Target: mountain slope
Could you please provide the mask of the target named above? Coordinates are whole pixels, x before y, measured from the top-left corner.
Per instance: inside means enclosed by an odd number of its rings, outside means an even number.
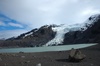
[[[86,43],[87,40],[92,40],[87,37],[89,36],[91,32],[90,29],[93,30],[97,29],[98,31],[99,29],[94,27],[98,26],[99,28],[99,25],[95,24],[100,22],[98,22],[100,19],[100,15],[96,14],[97,15],[93,15],[89,18],[88,19],[87,21],[81,24],[77,24],[66,26],[67,25],[62,25],[59,27],[54,28],[52,29],[56,29],[57,34],[56,34],[55,38],[50,41],[47,43],[46,42],[46,46],[53,45],[65,44],[76,43]],[[91,35],[92,36],[95,34]],[[80,38],[80,42],[79,40]]]
[[[14,38],[10,38],[6,40],[0,41],[0,46],[3,47],[27,47],[42,46],[47,46],[58,45],[62,44],[60,45],[68,44],[83,43],[91,43],[100,42],[100,29],[99,31],[100,27],[100,15],[98,14],[94,15],[91,15],[93,16],[89,17],[87,21],[81,24],[67,25],[68,26],[61,24],[63,25],[46,25],[41,27],[37,29],[34,29],[26,33],[22,34],[19,36],[15,38],[13,37]]]
[[[52,28],[50,28],[54,26],[53,25],[47,26],[49,25],[44,25],[46,26],[43,26],[38,29],[34,29],[26,33],[22,34],[19,36],[15,38],[13,37],[6,40],[0,43],[0,46],[4,46],[2,47],[9,46],[14,46],[17,47],[15,46],[22,47],[28,47],[39,46],[43,45],[49,41],[53,38],[55,37],[56,32],[53,32]]]
[[[88,19],[85,23],[85,26],[88,28],[84,31],[73,31],[65,34],[64,44],[75,43],[96,43],[100,42],[99,38],[100,40],[100,15],[94,15],[89,18]]]

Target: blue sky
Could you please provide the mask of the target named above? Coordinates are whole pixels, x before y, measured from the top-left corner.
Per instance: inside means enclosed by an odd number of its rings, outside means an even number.
[[[19,22],[15,20],[10,18],[3,14],[0,14],[0,28],[1,32],[3,30],[10,30],[21,29],[25,29],[26,25],[22,24]]]
[[[48,24],[64,24],[68,25],[77,23],[81,23],[85,21],[88,17],[94,14],[96,14],[100,13],[100,0],[0,0],[0,38],[8,38],[13,36],[17,36],[22,33],[29,31],[32,29],[37,28],[43,25]]]

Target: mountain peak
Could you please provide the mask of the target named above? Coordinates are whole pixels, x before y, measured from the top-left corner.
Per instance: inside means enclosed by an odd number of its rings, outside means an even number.
[[[37,29],[37,28],[30,31],[26,33],[24,33],[19,36],[15,38],[11,38],[7,41],[5,43],[6,44],[8,45],[9,42],[13,42],[14,44],[12,45],[25,46],[33,46],[31,47],[36,46],[48,46],[57,45],[64,44],[75,43],[79,43],[80,41],[80,43],[84,42],[82,43],[87,42],[96,42],[97,39],[96,38],[100,36],[99,34],[100,34],[100,29],[99,31],[100,27],[100,14],[95,14],[97,15],[93,15],[88,18],[84,23],[80,24],[66,25],[62,24],[58,25],[54,24],[41,26],[41,27]],[[5,44],[3,43],[1,45]],[[97,36],[98,34],[99,36]],[[12,40],[14,41],[11,41]]]
[[[89,20],[93,20],[99,18],[100,18],[100,14],[96,14],[91,16],[90,15]]]
[[[94,22],[99,19],[100,19],[100,14],[96,14],[91,16],[88,18],[88,21]]]

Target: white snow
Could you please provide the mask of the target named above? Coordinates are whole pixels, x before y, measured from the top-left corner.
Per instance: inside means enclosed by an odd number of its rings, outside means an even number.
[[[24,38],[28,36],[33,34],[33,32],[29,32],[31,33],[25,34],[26,35],[22,38]]]
[[[64,34],[68,31],[65,30],[65,26],[64,25],[59,27],[54,27],[51,29],[55,32],[57,32],[55,38],[48,42],[46,45],[47,46],[55,44],[61,44],[63,41]]]
[[[33,32],[29,32],[31,33],[25,35],[25,37],[30,35],[34,33]]]
[[[40,29],[36,29],[33,33],[38,31]]]
[[[57,27],[52,27],[52,30],[57,33],[56,34],[55,38],[54,38],[50,41],[47,43],[45,43],[47,44],[43,46],[49,46],[61,44],[63,43],[64,37],[65,34],[70,31],[75,31],[79,30],[80,31],[84,31],[85,30],[93,24],[93,22],[94,22],[99,19],[97,17],[100,15],[94,15],[90,17],[93,19],[85,21],[84,23],[71,25],[65,26],[67,25],[61,25]],[[87,25],[87,26],[86,27],[86,25]]]
[[[96,14],[97,15],[92,15],[91,18],[91,20],[87,19],[89,20],[86,20],[85,25],[86,23],[89,27],[92,23],[93,25],[95,21],[96,22],[100,17],[99,18],[100,15]]]
[[[63,25],[58,27],[53,27],[52,30],[57,33],[56,34],[55,38],[48,42],[48,44],[47,42],[45,46],[49,46],[54,45],[62,44],[64,39],[64,36],[67,32],[72,31],[81,30],[81,26],[80,25],[74,26],[76,25],[71,26],[73,25],[65,26],[67,25]],[[67,28],[66,29],[66,27],[67,27]]]
[[[33,32],[29,32],[31,33],[25,34],[26,35],[22,38],[24,38],[30,35],[33,36],[33,33],[39,30],[37,29]]]

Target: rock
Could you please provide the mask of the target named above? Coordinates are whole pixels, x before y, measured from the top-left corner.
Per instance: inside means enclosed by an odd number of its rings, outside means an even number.
[[[91,63],[90,65],[92,66],[95,65]]]
[[[39,63],[35,66],[41,66],[41,63]]]
[[[14,57],[18,56],[16,54],[12,54],[13,58]]]
[[[75,55],[76,49],[72,48],[70,52],[69,56],[72,57]]]
[[[20,51],[19,53],[25,53],[21,51]]]
[[[35,58],[37,57],[35,56],[31,56]]]
[[[6,62],[4,65],[5,66],[7,66]]]
[[[25,63],[30,63],[30,61],[26,61]]]
[[[21,58],[25,58],[25,56],[21,56]]]
[[[25,64],[23,63],[25,62],[21,62],[21,65]]]
[[[86,56],[83,54],[82,53],[79,49],[76,49],[72,48],[70,52],[69,57],[69,59],[68,57],[69,61],[74,62],[79,62],[84,59],[85,59]]]
[[[0,60],[1,61],[2,61],[1,57]]]
[[[0,55],[3,55],[3,53],[0,53]]]

